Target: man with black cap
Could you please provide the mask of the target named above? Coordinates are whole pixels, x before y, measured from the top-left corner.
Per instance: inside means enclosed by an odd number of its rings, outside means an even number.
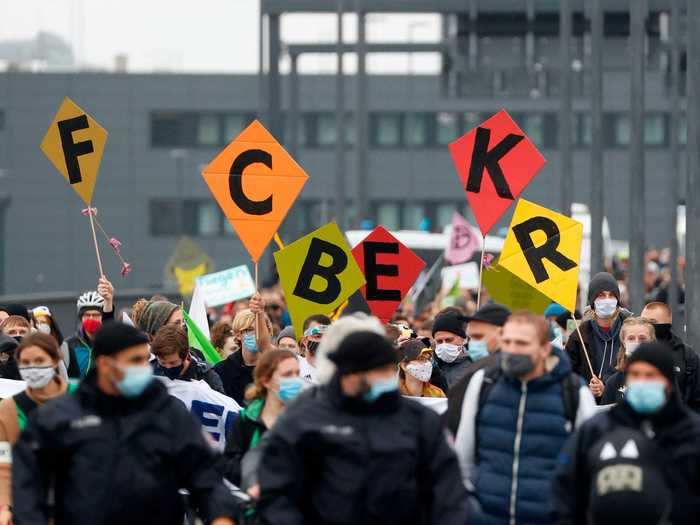
[[[632,523],[640,525],[683,524],[696,523],[700,510],[700,418],[680,400],[674,378],[674,361],[665,344],[658,342],[642,343],[627,360],[625,366],[626,390],[624,401],[591,419],[576,432],[563,451],[554,484],[554,496],[560,525],[594,525]]]
[[[495,366],[497,361],[497,355],[500,350],[500,339],[502,328],[511,312],[507,307],[497,304],[489,304],[482,307],[471,317],[467,317],[467,328],[466,332],[468,337],[467,354],[473,362],[466,371],[464,376],[451,387],[448,393],[448,408],[445,416],[448,429],[455,435],[459,426],[465,392],[474,373],[483,368]]]
[[[565,348],[572,363],[573,371],[584,377],[589,384],[590,391],[599,400],[604,392],[605,382],[615,371],[617,357],[621,344],[619,334],[623,321],[632,314],[620,306],[620,290],[615,277],[608,273],[602,272],[595,275],[589,284],[588,299],[589,310],[585,312],[579,327],[580,335],[576,330],[570,335]],[[588,360],[584,353],[588,351]],[[594,370],[592,375],[590,366]]]
[[[447,387],[450,388],[465,375],[466,371],[473,362],[469,356],[465,347],[466,333],[465,329],[466,317],[451,311],[436,315],[432,329],[432,336],[435,343],[435,361],[437,366],[447,382]]]
[[[96,333],[93,348],[95,364],[74,395],[64,396],[35,410],[13,451],[13,515],[17,524],[46,524],[51,517],[57,525],[83,523],[94,525],[105,524],[182,525],[185,510],[178,489],[188,489],[202,517],[216,525],[232,525],[235,508],[215,466],[217,459],[196,421],[180,401],[170,396],[160,382],[152,380],[152,369],[149,363],[148,336],[135,328],[121,323],[110,322]]]
[[[385,336],[372,331],[355,331],[342,339],[336,349],[327,355],[337,370],[329,382],[314,389],[289,407],[265,437],[258,475],[261,495],[257,508],[264,524],[396,525],[409,523],[422,524],[461,525],[467,522],[466,493],[461,485],[456,459],[440,427],[439,417],[435,412],[399,395],[397,373],[397,353]]]
[[[672,311],[667,304],[659,302],[652,302],[647,304],[641,313],[641,317],[646,319],[653,324],[657,341],[667,343],[674,361],[675,376],[678,383],[679,393],[684,402],[693,410],[700,413],[700,359],[695,351],[690,346],[686,345],[680,337],[672,331]]]

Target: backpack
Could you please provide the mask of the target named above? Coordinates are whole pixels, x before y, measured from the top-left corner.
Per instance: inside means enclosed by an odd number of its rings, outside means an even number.
[[[581,380],[580,376],[573,372],[571,372],[561,379],[562,399],[564,414],[567,424],[567,431],[570,432],[574,430],[579,403]],[[475,421],[478,421],[478,415],[482,408],[485,404],[489,393],[492,388],[501,377],[502,373],[500,366],[493,366],[485,369],[478,401],[478,406]]]

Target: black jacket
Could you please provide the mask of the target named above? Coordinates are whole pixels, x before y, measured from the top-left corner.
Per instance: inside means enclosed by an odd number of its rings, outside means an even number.
[[[465,394],[472,377],[478,370],[496,365],[498,361],[497,352],[475,362],[466,370],[465,374],[449,391],[447,395],[448,403],[448,408],[443,417],[447,428],[456,436],[461,417],[463,403]]]
[[[245,406],[245,390],[247,386],[253,382],[253,375],[254,367],[245,365],[243,361],[241,351],[239,350],[230,355],[224,360],[215,365],[213,369],[219,376],[223,384],[224,393],[238,402],[240,406]]]
[[[587,516],[591,506],[590,496],[597,481],[596,466],[605,442],[613,440],[614,436],[626,431],[630,435],[650,435],[656,450],[653,458],[640,458],[654,465],[664,473],[665,483],[672,495],[672,511],[670,523],[679,524],[697,523],[697,517],[700,513],[700,417],[685,406],[674,392],[670,400],[660,412],[646,418],[637,414],[627,402],[621,402],[607,412],[599,414],[584,424],[570,439],[561,455],[558,470],[554,480],[554,502],[559,515],[558,525],[588,525]]]
[[[660,340],[666,342],[672,349],[674,361],[676,369],[676,377],[680,395],[684,402],[692,409],[700,412],[700,360],[697,353],[689,346],[684,344],[683,340],[673,333],[671,340]]]
[[[75,394],[61,397],[42,406],[33,412],[14,449],[13,476],[14,523],[18,525],[47,524],[47,488],[52,481],[56,489],[55,524],[60,525],[86,524],[95,525],[182,525],[184,509],[178,489],[188,489],[201,514],[207,519],[234,515],[236,508],[215,469],[217,457],[203,436],[200,426],[179,400],[168,395],[165,386],[154,380],[142,395],[134,399],[106,395],[97,388],[94,370],[83,381]]]
[[[619,335],[619,329],[624,320],[632,314],[628,311],[621,310],[611,329],[611,340],[602,342],[596,334],[594,327],[595,319],[587,318],[589,314],[585,316],[579,327],[587,351],[593,367],[598,376],[602,366],[603,374],[599,378],[604,382],[615,372],[614,368],[618,352],[621,346]],[[572,368],[574,372],[582,376],[588,384],[592,377],[580,338],[577,331],[573,331],[568,340],[565,349],[572,363]],[[599,347],[603,347],[603,352],[599,352]]]
[[[598,403],[602,405],[614,404],[618,403],[624,399],[625,376],[623,371],[617,371],[609,377],[605,383],[605,388],[603,394]]]
[[[263,452],[258,473],[261,495],[258,507],[263,523],[291,525],[382,525],[415,524],[464,525],[467,521],[467,495],[462,482],[456,456],[448,445],[437,413],[397,394],[386,394],[371,405],[342,395],[337,375],[329,385],[318,387],[289,406],[262,442]]]

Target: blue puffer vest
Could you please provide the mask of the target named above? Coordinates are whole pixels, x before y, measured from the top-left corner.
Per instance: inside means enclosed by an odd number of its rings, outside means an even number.
[[[558,357],[558,362],[552,370],[541,377],[524,384],[519,381],[503,376],[492,386],[478,416],[477,431],[476,477],[474,483],[481,509],[474,514],[473,523],[480,525],[533,525],[553,523],[550,486],[559,453],[569,435],[561,391],[561,381],[571,370],[570,361],[561,350],[553,347],[552,354]],[[510,519],[513,512],[515,520]]]

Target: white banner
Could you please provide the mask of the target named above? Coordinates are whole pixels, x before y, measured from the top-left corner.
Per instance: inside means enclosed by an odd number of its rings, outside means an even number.
[[[440,415],[447,411],[447,398],[426,397],[403,396],[409,399],[413,400],[427,407],[432,409]]]
[[[11,397],[25,390],[26,388],[26,384],[24,381],[16,380],[4,379],[0,379],[0,399],[3,399]]]
[[[191,381],[173,380],[160,376],[156,376],[168,389],[169,394],[183,402],[187,408],[200,422],[203,428],[211,437],[217,449],[224,451],[227,432],[235,420],[241,408],[235,400],[214,390],[204,381]]]
[[[214,307],[252,296],[255,292],[255,285],[247,265],[243,265],[202,276],[196,278],[196,284],[207,307]]]

